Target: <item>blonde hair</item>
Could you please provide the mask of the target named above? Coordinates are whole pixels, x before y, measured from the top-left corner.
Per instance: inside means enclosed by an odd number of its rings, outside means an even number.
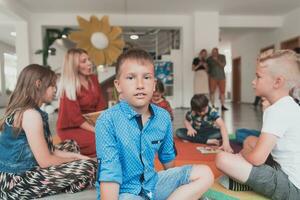
[[[258,62],[258,66],[262,67],[266,67],[270,70],[271,75],[276,76],[280,75],[284,77],[286,81],[286,86],[289,90],[295,87],[299,87],[300,81],[300,55],[295,52],[291,50],[279,50],[275,51],[273,50],[269,50],[259,55],[257,62]]]
[[[84,49],[75,48],[71,48],[73,49],[69,49],[64,58],[63,68],[62,69],[61,76],[58,89],[58,96],[60,97],[64,95],[66,95],[70,100],[74,100],[78,99],[76,94],[80,92],[81,84],[79,79],[79,75],[78,70],[80,62],[80,55],[84,54],[88,54],[87,53]]]
[[[56,86],[56,76],[54,72],[50,69],[37,64],[32,64],[25,67],[21,72],[18,78],[16,86],[10,97],[4,116],[0,122],[0,130],[3,130],[3,126],[5,122],[6,118],[10,117],[18,110],[18,118],[16,121],[16,126],[21,127],[23,113],[28,109],[37,108],[41,102],[43,97],[45,94],[48,87],[52,86]],[[40,85],[36,85],[36,81],[40,81],[41,83]]]

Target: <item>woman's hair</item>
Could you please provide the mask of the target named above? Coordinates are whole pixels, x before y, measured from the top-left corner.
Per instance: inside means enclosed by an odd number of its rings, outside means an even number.
[[[65,55],[64,60],[61,76],[58,89],[58,96],[60,97],[64,95],[65,95],[71,100],[76,100],[76,93],[80,92],[81,85],[80,83],[78,70],[80,62],[80,55],[83,54],[88,54],[84,49],[74,48],[70,49],[69,49]]]
[[[116,64],[116,76],[117,80],[119,78],[122,64],[127,60],[133,60],[141,64],[149,63],[154,66],[153,58],[144,50],[142,49],[136,49],[132,48],[134,49],[130,49],[127,51],[122,53],[118,58]]]
[[[25,110],[38,107],[41,102],[44,95],[45,95],[46,91],[49,86],[56,86],[56,76],[54,72],[50,69],[37,64],[32,64],[25,67],[21,72],[18,78],[16,86],[10,97],[4,116],[0,122],[0,130],[2,130],[5,121],[7,117],[8,117],[12,114],[17,110],[20,112],[18,115],[19,116],[17,122],[17,126],[20,127],[21,123],[22,116]],[[40,84],[36,83],[40,80]]]
[[[205,52],[207,53],[207,50],[206,49],[202,49],[200,52],[201,55],[204,51]]]
[[[159,79],[157,79],[156,86],[155,87],[155,91],[161,93],[162,95],[165,91],[164,85],[162,81]]]
[[[194,111],[198,112],[202,112],[205,107],[207,107],[209,102],[207,97],[205,95],[201,94],[196,94],[192,97],[191,102],[191,110]]]

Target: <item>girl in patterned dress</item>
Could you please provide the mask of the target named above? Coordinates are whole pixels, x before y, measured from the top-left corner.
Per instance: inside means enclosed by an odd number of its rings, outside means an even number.
[[[73,141],[65,141],[61,144],[57,146],[53,145],[48,122],[48,115],[39,108],[43,103],[50,103],[52,100],[56,91],[56,76],[54,72],[47,68],[36,64],[32,64],[23,69],[18,79],[16,87],[9,100],[4,116],[0,122],[0,199],[32,199],[65,192],[74,193],[93,186],[95,180],[96,162],[78,153],[79,149],[78,145]]]

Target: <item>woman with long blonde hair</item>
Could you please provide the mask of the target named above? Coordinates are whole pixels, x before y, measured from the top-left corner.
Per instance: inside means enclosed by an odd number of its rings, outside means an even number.
[[[39,108],[44,103],[49,103],[53,100],[56,90],[56,76],[54,72],[47,68],[36,64],[32,64],[24,68],[19,75],[16,87],[10,97],[9,102],[4,115],[0,122],[0,199],[33,199],[49,195],[65,192],[72,193],[80,191],[88,187],[92,187],[95,180],[95,174],[97,163],[86,156],[79,154],[79,146],[73,141],[65,141],[61,144],[54,147],[48,122],[48,115]]]
[[[81,153],[88,156],[92,157],[96,156],[94,125],[88,122],[82,115],[88,113],[100,111],[106,108],[106,103],[103,97],[97,76],[93,74],[93,66],[86,51],[82,49],[75,48],[68,50],[65,56],[59,86],[58,93],[60,101],[58,118],[57,123],[57,131],[60,138],[64,140],[69,139],[73,139],[79,144]]]

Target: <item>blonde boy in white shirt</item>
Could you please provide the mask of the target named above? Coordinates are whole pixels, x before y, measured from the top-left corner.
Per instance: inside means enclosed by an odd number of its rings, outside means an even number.
[[[299,86],[300,74],[300,62],[299,55],[289,50],[282,50],[266,55],[262,55],[258,60],[256,71],[256,77],[252,83],[257,96],[262,96],[271,104],[264,112],[261,134],[258,138],[253,136],[247,138],[244,144],[244,147],[240,154],[234,154],[223,152],[217,155],[216,164],[219,169],[232,178],[251,187],[255,191],[264,195],[272,199],[300,199],[300,117],[300,108],[289,95],[289,91],[294,87]],[[265,164],[270,153],[273,158],[280,166],[279,168]]]

